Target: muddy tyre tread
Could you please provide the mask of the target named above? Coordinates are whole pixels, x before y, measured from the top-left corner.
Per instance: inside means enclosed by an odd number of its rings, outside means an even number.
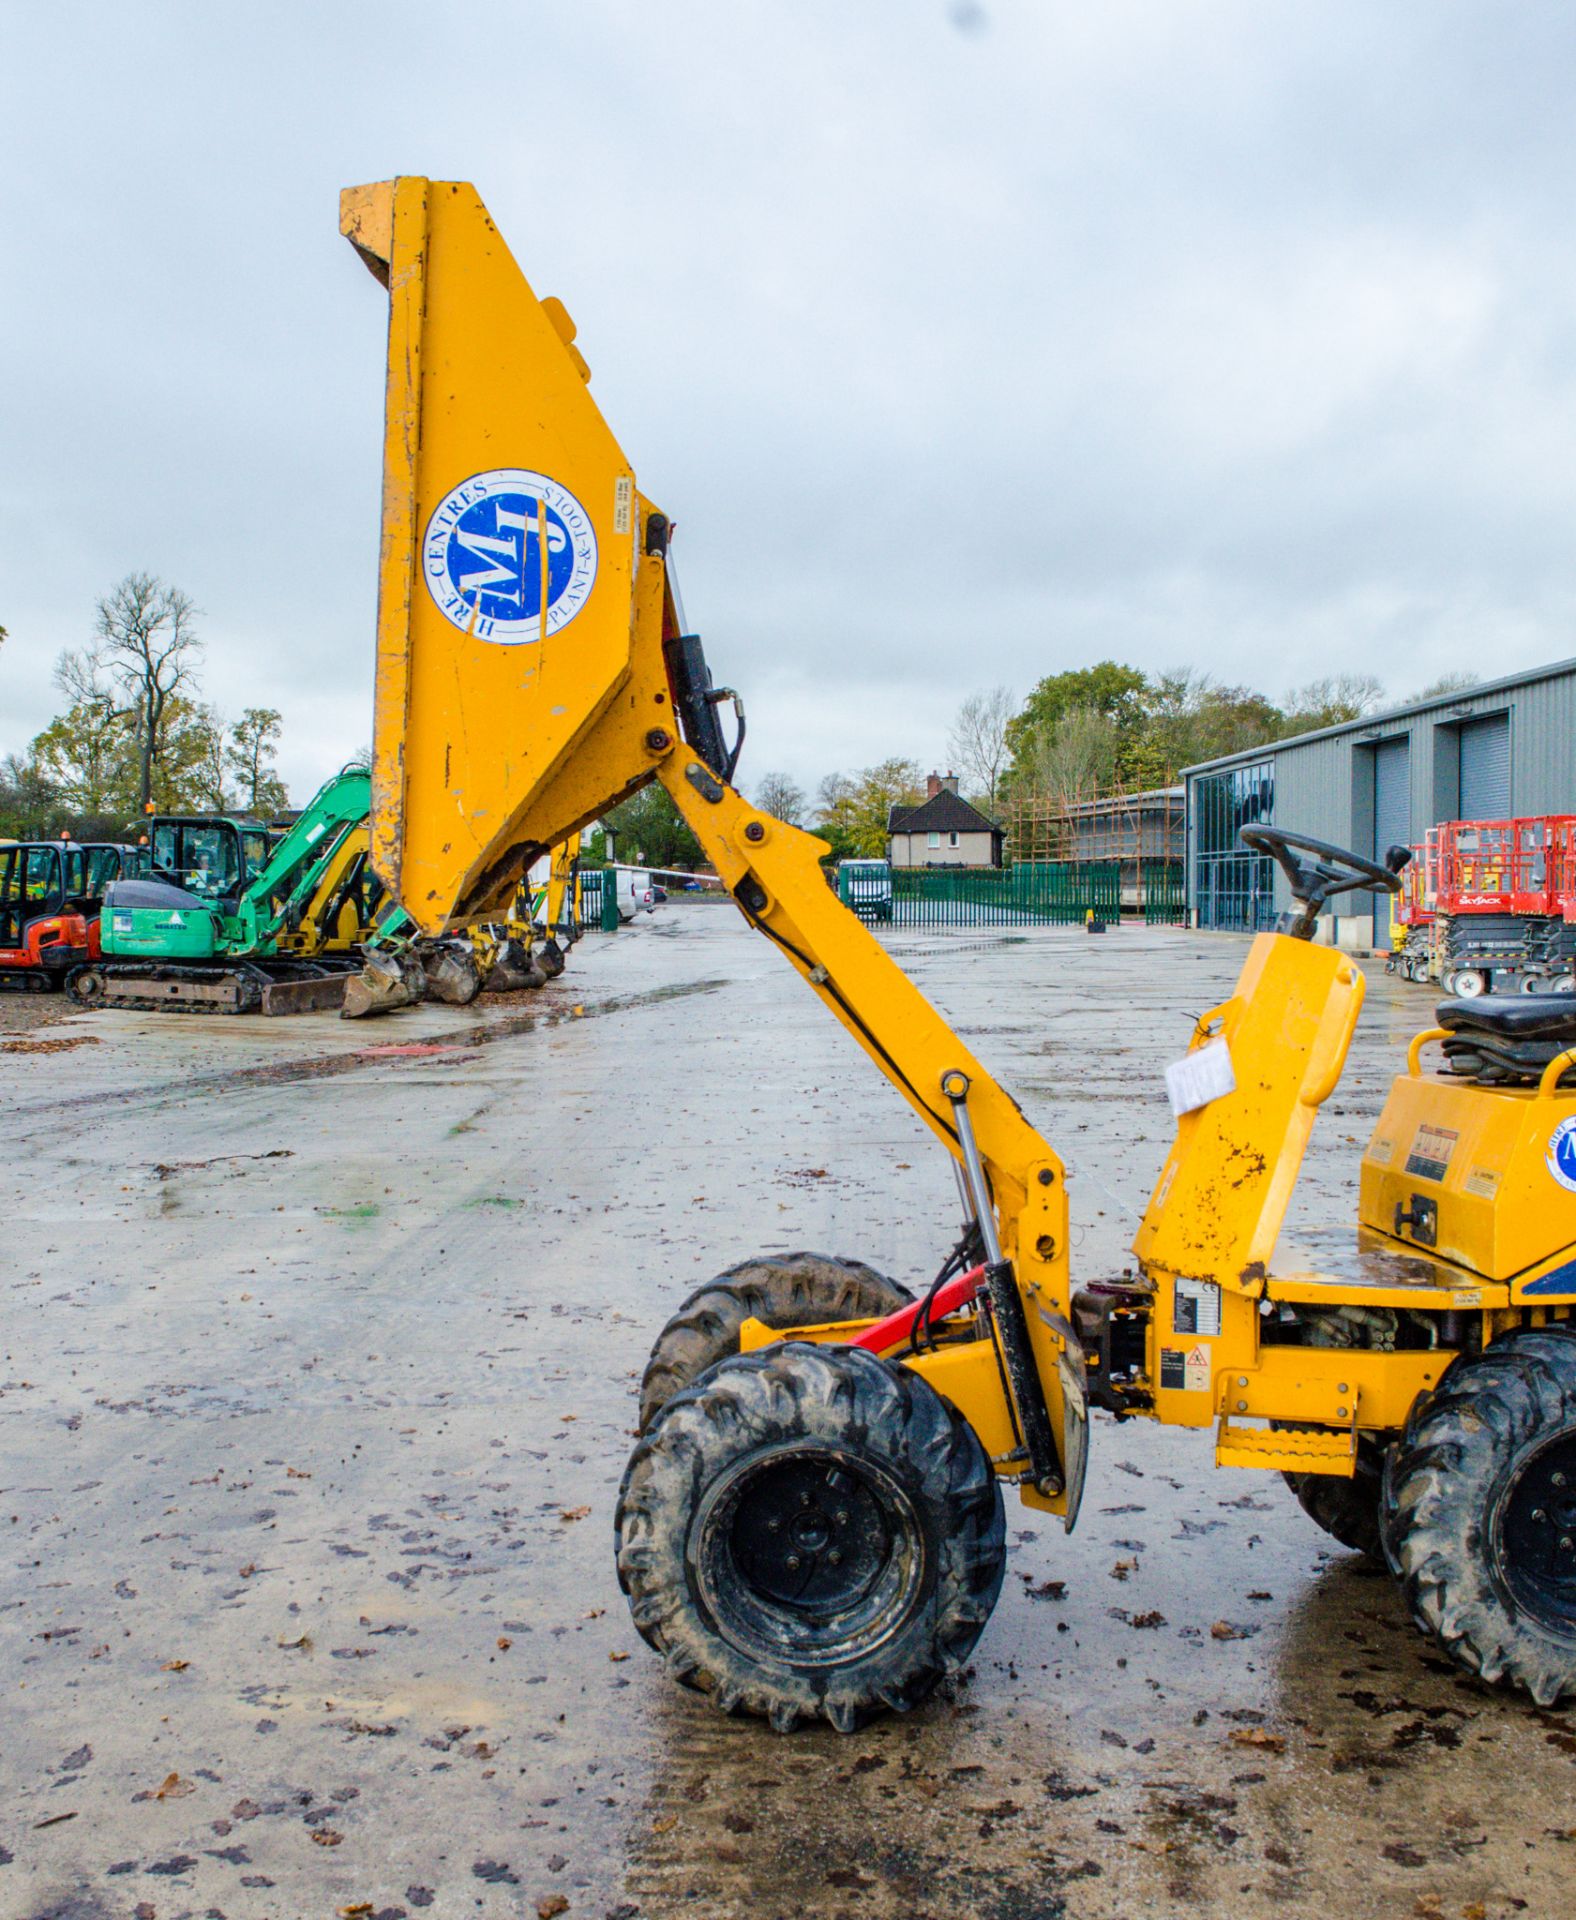
[[[980,1440],[960,1414],[919,1376],[859,1349],[792,1342],[726,1360],[670,1400],[631,1454],[618,1498],[614,1529],[618,1576],[639,1634],[664,1659],[672,1676],[707,1696],[720,1711],[763,1716],[780,1733],[817,1717],[848,1733],[884,1709],[908,1711],[966,1664],[999,1596],[1005,1569],[1005,1512],[999,1483]],[[818,1440],[862,1446],[900,1477],[924,1522],[928,1571],[924,1592],[898,1630],[838,1665],[794,1667],[785,1656],[766,1664],[737,1649],[712,1620],[693,1575],[691,1527],[707,1486],[745,1450]]]
[[[1467,1670],[1487,1682],[1518,1685],[1545,1709],[1576,1690],[1576,1631],[1558,1634],[1530,1617],[1506,1590],[1487,1536],[1487,1522],[1511,1464],[1559,1432],[1576,1428],[1576,1330],[1549,1327],[1514,1331],[1476,1355],[1457,1359],[1433,1393],[1419,1400],[1385,1465],[1381,1506],[1382,1547],[1415,1622]]]
[[[1344,1548],[1360,1553],[1381,1569],[1387,1564],[1381,1533],[1380,1515],[1383,1450],[1365,1435],[1360,1440],[1355,1472],[1351,1478],[1332,1475],[1286,1472],[1283,1477],[1305,1513],[1320,1529]]]
[[[774,1329],[879,1317],[900,1309],[914,1298],[909,1290],[863,1263],[807,1250],[748,1259],[700,1285],[680,1306],[654,1344],[639,1390],[639,1427],[644,1433],[663,1404],[694,1383],[712,1366],[739,1352],[739,1333],[745,1319],[755,1317]]]

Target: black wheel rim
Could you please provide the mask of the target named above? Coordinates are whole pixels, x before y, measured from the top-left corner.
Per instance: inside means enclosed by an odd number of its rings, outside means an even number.
[[[868,1654],[892,1638],[914,1611],[927,1575],[923,1533],[909,1494],[885,1468],[835,1448],[797,1443],[761,1451],[736,1464],[709,1489],[691,1530],[690,1561],[700,1595],[722,1635],[751,1658],[800,1667],[837,1665]]]
[[[1566,1635],[1576,1635],[1576,1429],[1550,1439],[1524,1462],[1501,1500],[1498,1519],[1497,1557],[1503,1582],[1518,1605],[1548,1628]]]

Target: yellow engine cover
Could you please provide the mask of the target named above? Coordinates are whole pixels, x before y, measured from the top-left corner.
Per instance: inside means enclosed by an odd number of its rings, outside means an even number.
[[[1393,1238],[1424,1247],[1489,1279],[1508,1280],[1576,1246],[1576,1183],[1576,1140],[1576,1107],[1576,1093],[1540,1098],[1533,1088],[1494,1088],[1417,1073],[1397,1077],[1361,1164],[1360,1218],[1364,1225]],[[1566,1285],[1534,1286],[1539,1293],[1576,1294],[1575,1270]]]

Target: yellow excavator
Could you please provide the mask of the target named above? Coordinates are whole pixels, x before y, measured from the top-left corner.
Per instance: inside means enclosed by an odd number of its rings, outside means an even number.
[[[745,916],[865,1049],[955,1162],[968,1203],[967,1229],[917,1300],[861,1263],[807,1254],[762,1257],[719,1276],[682,1303],[657,1341],[642,1385],[641,1430],[618,1493],[615,1553],[636,1626],[677,1680],[781,1730],[819,1716],[841,1730],[915,1702],[968,1659],[997,1599],[1005,1567],[1004,1490],[1073,1526],[1085,1484],[1091,1409],[1201,1431],[1220,1466],[1280,1471],[1316,1522],[1390,1566],[1417,1622],[1467,1672],[1518,1684],[1544,1706],[1576,1688],[1576,1013],[1537,999],[1451,1003],[1414,1042],[1362,1159],[1357,1219],[1283,1248],[1280,1232],[1317,1111],[1340,1083],[1365,981],[1352,957],[1312,939],[1321,908],[1346,889],[1394,889],[1405,851],[1378,863],[1267,824],[1242,835],[1282,867],[1289,903],[1277,928],[1252,940],[1234,993],[1198,1018],[1188,1054],[1168,1073],[1177,1134],[1138,1231],[1133,1276],[1074,1285],[1063,1162],[822,876],[823,843],[752,806],[732,784],[738,748],[677,589],[668,519],[647,497],[592,397],[569,314],[532,291],[471,185],[403,177],[342,195],[341,229],[390,293],[371,840],[377,872],[427,934],[503,914],[530,862],[649,781],[661,782]]]

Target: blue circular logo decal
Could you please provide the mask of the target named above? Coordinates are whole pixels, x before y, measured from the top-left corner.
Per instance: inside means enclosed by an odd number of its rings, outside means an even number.
[[[1547,1164],[1552,1177],[1565,1189],[1576,1193],[1576,1114],[1561,1120],[1552,1131],[1547,1148]]]
[[[423,541],[422,566],[429,593],[444,616],[460,630],[496,645],[533,643],[564,628],[584,606],[595,582],[598,549],[591,519],[572,493],[545,475],[522,469],[499,469],[475,475],[450,491],[430,515]]]

